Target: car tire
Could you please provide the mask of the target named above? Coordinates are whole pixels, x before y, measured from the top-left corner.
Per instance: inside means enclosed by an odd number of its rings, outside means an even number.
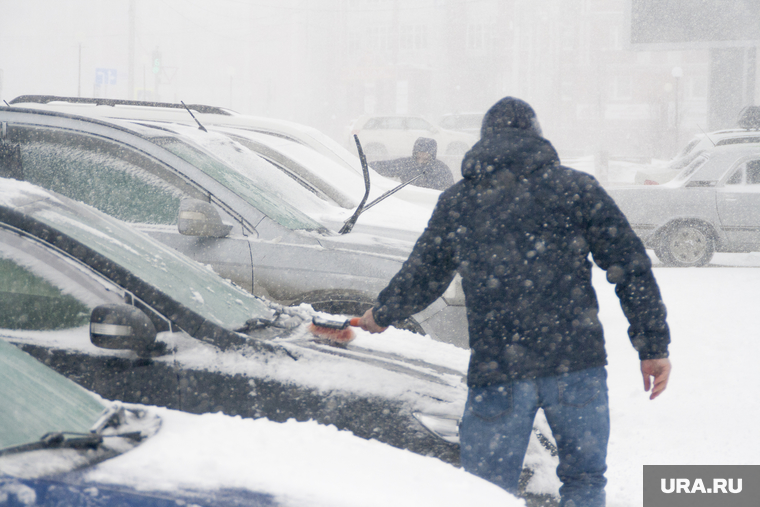
[[[662,264],[668,266],[674,266],[674,261],[666,247],[665,248],[666,243],[663,238],[657,242],[654,248],[654,251],[657,257]]]
[[[713,257],[715,250],[714,239],[709,230],[703,225],[691,223],[684,223],[674,227],[662,236],[659,247],[654,251],[664,264],[672,266],[685,267],[695,267],[707,265]]]

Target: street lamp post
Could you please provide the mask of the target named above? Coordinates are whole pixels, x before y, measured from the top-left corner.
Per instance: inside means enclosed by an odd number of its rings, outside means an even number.
[[[679,82],[680,78],[683,76],[683,72],[682,68],[677,66],[673,68],[671,73],[675,80],[674,99],[674,115],[675,137],[675,147],[677,152],[679,148],[680,121],[679,112],[679,95],[680,91]]]

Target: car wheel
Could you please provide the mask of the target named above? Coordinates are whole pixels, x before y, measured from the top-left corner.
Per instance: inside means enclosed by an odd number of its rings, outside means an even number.
[[[658,249],[654,251],[665,264],[681,267],[703,266],[709,263],[715,252],[714,239],[705,227],[697,224],[682,224],[675,227],[664,236],[661,242],[661,249],[663,256],[661,257]]]
[[[669,252],[666,247],[666,242],[664,238],[657,243],[654,248],[654,251],[657,257],[663,265],[669,266],[673,266],[674,262]]]
[[[373,307],[373,302],[356,298],[349,295],[342,295],[338,293],[327,292],[307,296],[292,304],[309,303],[314,310],[337,315],[357,316],[361,316],[369,309]],[[424,335],[425,332],[419,323],[411,318],[409,318],[395,324],[394,327],[407,330]]]
[[[388,158],[388,153],[387,148],[382,144],[376,143],[372,143],[363,148],[365,155],[368,160],[384,160]]]

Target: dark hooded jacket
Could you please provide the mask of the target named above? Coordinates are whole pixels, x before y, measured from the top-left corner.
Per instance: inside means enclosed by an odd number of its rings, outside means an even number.
[[[436,159],[437,153],[437,144],[434,139],[426,138],[418,138],[415,143],[413,153],[420,151],[430,153],[433,159],[427,164],[418,164],[414,156],[390,160],[373,162],[371,165],[373,169],[383,176],[394,178],[399,178],[401,182],[405,182],[414,177],[420,175],[411,184],[416,186],[440,190],[444,190],[450,187],[454,182],[452,174],[448,166],[443,162]]]
[[[641,360],[668,357],[669,334],[665,309],[643,245],[618,207],[592,176],[561,166],[555,149],[536,129],[501,124],[487,130],[485,121],[481,140],[468,152],[462,164],[463,179],[441,194],[427,227],[404,266],[380,294],[373,313],[377,323],[384,327],[422,310],[443,294],[456,272],[460,272],[466,300],[471,354],[468,384],[474,386],[501,384],[511,380],[554,375],[607,364],[603,333],[598,316],[598,303],[591,281],[592,266],[588,254],[608,275],[629,321],[629,336]]]

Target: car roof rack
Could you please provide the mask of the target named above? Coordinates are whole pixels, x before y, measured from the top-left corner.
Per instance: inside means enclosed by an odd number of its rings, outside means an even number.
[[[40,104],[48,104],[52,102],[61,102],[83,104],[93,104],[99,106],[115,106],[119,105],[170,108],[177,109],[185,109],[185,105],[173,103],[143,101],[116,99],[73,97],[69,97],[46,95],[23,95],[11,100],[9,104],[33,103]],[[210,106],[198,104],[189,104],[187,107],[203,114],[216,114],[220,115],[233,116],[234,112],[230,110],[214,106]]]

